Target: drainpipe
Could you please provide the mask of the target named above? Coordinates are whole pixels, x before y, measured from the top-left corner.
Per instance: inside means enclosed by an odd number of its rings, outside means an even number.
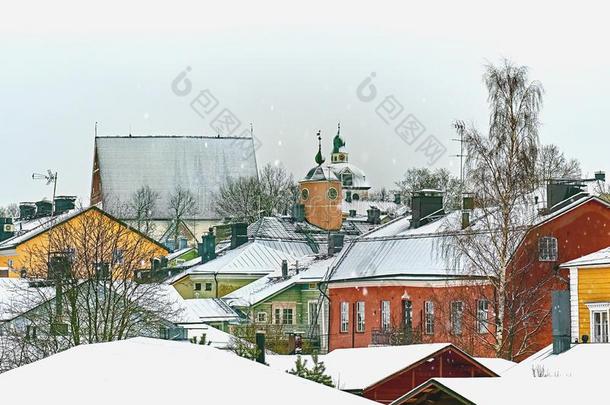
[[[219,298],[218,293],[218,286],[217,273],[214,273],[215,290],[215,298]]]

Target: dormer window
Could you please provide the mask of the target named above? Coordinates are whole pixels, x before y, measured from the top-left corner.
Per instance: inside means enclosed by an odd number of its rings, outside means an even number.
[[[342,172],[341,177],[342,185],[348,187],[353,185],[353,175],[351,172],[347,171],[343,173]]]
[[[557,238],[548,236],[539,238],[539,261],[558,261],[558,243]]]

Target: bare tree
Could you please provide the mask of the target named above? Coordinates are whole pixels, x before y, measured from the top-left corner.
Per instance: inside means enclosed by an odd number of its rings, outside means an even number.
[[[519,249],[527,233],[533,225],[535,209],[529,200],[530,192],[537,183],[536,166],[538,154],[538,141],[539,113],[542,103],[543,88],[539,82],[528,80],[528,69],[504,60],[500,66],[487,65],[484,79],[489,95],[490,118],[488,135],[482,135],[474,126],[465,130],[465,144],[467,148],[466,173],[468,183],[477,196],[479,208],[472,213],[471,225],[462,231],[452,233],[446,238],[445,251],[448,258],[455,260],[455,266],[462,265],[462,271],[482,279],[493,288],[489,300],[495,314],[492,322],[493,348],[498,356],[513,358],[526,350],[527,338],[518,347],[514,347],[516,336],[530,335],[545,319],[535,319],[537,298],[546,282],[540,279],[536,285],[526,284],[524,277],[531,265],[535,254],[533,247]],[[524,317],[534,325],[525,330],[519,330],[523,325]],[[454,230],[460,230],[461,222],[449,225]]]
[[[171,215],[172,224],[174,232],[174,241],[176,248],[178,245],[178,241],[180,230],[180,225],[184,220],[197,213],[197,200],[191,191],[179,185],[177,185],[170,196],[168,203],[168,208]]]
[[[154,283],[142,284],[133,281],[137,272],[148,267],[150,259],[166,252],[145,238],[138,236],[126,226],[110,220],[101,212],[91,209],[71,221],[59,224],[48,231],[48,236],[43,237],[40,243],[32,244],[26,249],[24,263],[28,263],[27,278],[15,281],[10,311],[16,318],[0,325],[0,350],[4,355],[2,366],[4,370],[34,361],[70,347],[88,343],[112,341],[135,336],[159,336],[159,327],[171,326],[170,322],[180,316],[180,310],[167,292],[166,286]]]
[[[17,218],[20,216],[19,206],[15,203],[11,203],[4,207],[0,207],[0,217]]]
[[[445,192],[444,204],[446,209],[454,209],[460,207],[460,203],[461,187],[459,179],[451,174],[448,170],[443,168],[434,170],[423,168],[411,168],[406,171],[401,180],[394,182],[403,201],[410,203],[411,196],[415,192],[424,189],[437,189]]]
[[[220,188],[219,192],[215,195],[215,205],[217,213],[222,216],[234,220],[251,223],[263,216],[286,213],[296,200],[297,188],[292,175],[287,172],[283,167],[278,167],[267,164],[261,171],[259,177],[238,178],[234,180],[230,180]]]
[[[136,223],[136,228],[140,231],[150,236],[155,230],[153,219],[154,212],[156,211],[158,201],[160,197],[159,193],[153,190],[148,186],[143,186],[134,192],[129,202],[129,206]]]
[[[569,159],[565,157],[564,153],[560,151],[556,145],[551,144],[542,146],[539,150],[536,168],[538,175],[540,185],[544,185],[547,180],[552,179],[577,179],[581,177],[581,169],[579,161],[575,159]]]

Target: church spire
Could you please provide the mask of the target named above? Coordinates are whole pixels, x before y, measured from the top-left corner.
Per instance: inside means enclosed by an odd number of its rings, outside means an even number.
[[[321,131],[319,130],[317,134],[319,147],[318,150],[318,151],[315,157],[315,161],[318,166],[322,165],[323,164],[325,160],[323,157],[321,150]]]
[[[335,154],[340,153],[340,149],[346,145],[340,134],[340,121],[338,124],[338,128],[337,133],[333,140],[333,152],[331,153]]]

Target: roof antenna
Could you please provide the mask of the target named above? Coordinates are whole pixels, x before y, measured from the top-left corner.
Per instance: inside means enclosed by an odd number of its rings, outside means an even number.
[[[250,126],[250,133],[252,138],[254,137],[253,134],[253,124],[251,121]]]
[[[97,138],[98,134],[98,123],[99,122],[95,121],[94,133],[96,138]]]

